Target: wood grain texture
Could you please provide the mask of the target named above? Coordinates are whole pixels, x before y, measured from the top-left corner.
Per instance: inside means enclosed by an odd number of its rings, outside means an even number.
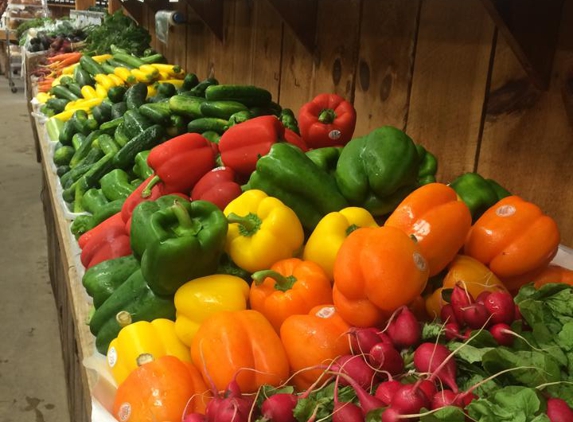
[[[512,192],[539,205],[546,213],[556,219],[561,230],[563,244],[573,247],[573,227],[572,220],[573,198],[571,166],[573,162],[573,133],[562,94],[563,87],[567,85],[573,69],[573,0],[566,0],[557,53],[555,59],[549,90],[545,92],[538,89],[530,82],[519,61],[508,44],[500,38],[496,51],[490,92],[479,160],[478,170],[481,174],[498,180]]]
[[[318,0],[268,0],[278,13],[292,32],[306,49],[309,53],[313,53],[315,48]]]
[[[208,76],[209,68],[208,46],[211,45],[211,39],[216,37],[197,16],[195,16],[192,8],[188,5],[187,10],[188,21],[187,24],[186,58],[185,67],[186,71],[195,73],[200,80],[204,79]]]
[[[221,42],[224,36],[223,30],[224,20],[224,6],[223,4],[224,0],[213,0],[208,2],[200,0],[186,0],[186,2],[202,20],[210,30]]]
[[[411,96],[406,131],[415,141],[423,144],[438,157],[440,165],[438,173],[438,181],[449,182],[461,173],[473,170],[481,127],[481,119],[487,82],[494,30],[493,23],[478,0],[470,0],[461,2],[457,0],[424,0],[422,6],[415,61]]]
[[[392,125],[401,129],[405,128],[407,118],[420,6],[420,1],[384,0],[364,0],[361,20],[359,57],[357,61],[356,82],[354,97],[354,105],[357,111],[357,126],[355,134],[361,136],[383,125]]]

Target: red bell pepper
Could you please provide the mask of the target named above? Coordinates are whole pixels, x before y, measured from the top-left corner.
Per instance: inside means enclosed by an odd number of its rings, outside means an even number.
[[[92,239],[100,237],[110,228],[119,226],[120,227],[124,224],[120,213],[117,213],[105,220],[95,227],[80,236],[78,240],[78,245],[80,249],[84,249],[87,243],[91,242]]]
[[[353,135],[356,123],[356,111],[352,104],[336,94],[320,94],[311,101],[303,105],[299,111],[298,120],[301,136],[309,148],[318,148],[332,146],[343,146],[351,140]]]
[[[267,154],[273,144],[283,139],[285,130],[283,124],[274,116],[267,115],[254,118],[232,126],[222,135],[219,141],[219,150],[221,154],[221,158],[224,165],[232,168],[241,177],[248,177],[255,169],[258,158]]]
[[[196,183],[191,193],[191,200],[205,200],[213,203],[223,210],[228,203],[242,194],[242,190],[240,184],[235,181],[235,171],[229,167],[217,167],[206,174]]]
[[[300,148],[301,150],[305,152],[309,150],[308,146],[306,144],[302,138],[297,133],[290,129],[285,127],[285,131],[284,136],[286,142],[296,146]]]
[[[150,196],[152,187],[159,181],[163,182],[166,194],[181,192],[189,192],[201,177],[214,167],[216,154],[209,141],[198,133],[186,133],[171,139],[153,148],[147,159],[148,165],[154,170],[155,176],[145,187],[142,192],[143,197]]]
[[[82,250],[80,260],[86,269],[103,261],[128,255],[132,253],[129,238],[123,221],[119,212],[100,224],[82,236],[91,235],[82,239],[82,243],[78,242]]]
[[[90,261],[85,267],[87,269],[101,262],[125,256],[132,254],[129,235],[125,234],[121,234],[106,243],[101,245],[94,253]]]

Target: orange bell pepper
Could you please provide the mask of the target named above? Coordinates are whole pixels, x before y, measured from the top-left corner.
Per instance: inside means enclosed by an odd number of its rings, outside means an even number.
[[[268,270],[258,271],[251,276],[255,280],[251,285],[249,301],[251,308],[262,313],[271,323],[277,332],[281,331],[280,327],[284,320],[291,315],[298,314],[306,314],[315,306],[332,303],[332,289],[329,277],[319,265],[311,261],[306,261],[296,258],[289,258],[277,262]]]
[[[507,291],[501,280],[486,266],[479,261],[466,255],[457,255],[449,266],[448,271],[443,280],[442,286],[434,291],[431,295],[426,298],[426,310],[431,318],[439,317],[441,309],[446,303],[442,298],[442,289],[453,289],[459,281],[471,295],[475,299],[482,291]]]
[[[184,362],[173,356],[165,355],[140,366],[132,372],[118,388],[113,405],[113,414],[118,421],[131,422],[181,421],[184,413],[204,413],[206,406],[212,395],[206,385],[197,369],[190,363]]]
[[[280,339],[271,324],[260,312],[252,310],[240,310],[238,311],[222,311],[211,316],[203,321],[192,341],[191,350],[192,360],[200,370],[205,381],[215,386],[218,391],[224,391],[232,380],[236,379],[242,393],[255,393],[261,385],[268,384],[276,387],[285,381],[289,374],[289,367],[287,357]]]
[[[290,365],[291,371],[295,374],[292,381],[296,387],[302,391],[307,389],[324,374],[324,369],[338,357],[350,353],[350,341],[348,335],[350,327],[332,305],[323,305],[312,308],[307,315],[293,315],[287,318],[283,323],[280,330],[280,334]]]
[[[557,265],[549,265],[536,277],[532,280],[534,283],[535,288],[539,288],[546,284],[555,283],[563,283],[568,284],[573,286],[573,270]]]
[[[464,253],[477,259],[489,267],[504,283],[510,292],[516,292],[522,285],[532,281],[536,275],[545,269],[556,254],[560,240],[560,234],[557,224],[552,218],[544,214],[538,206],[517,196],[510,196],[501,200],[483,214],[475,223],[470,230],[464,248]]]
[[[399,229],[392,227],[378,227],[376,228],[360,228],[351,233],[341,246],[335,262],[334,275],[333,302],[342,318],[353,326],[368,327],[379,325],[400,306],[407,305],[423,292],[428,279],[428,265],[416,241]]]
[[[387,219],[384,225],[401,229],[407,234],[415,237],[428,264],[430,277],[435,275],[442,271],[455,256],[463,245],[472,222],[471,213],[466,204],[459,199],[454,189],[444,184],[438,183],[429,183],[415,190],[403,200]]]

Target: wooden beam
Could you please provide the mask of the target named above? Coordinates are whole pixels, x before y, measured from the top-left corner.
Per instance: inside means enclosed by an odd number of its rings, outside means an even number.
[[[122,2],[121,5],[134,20],[140,25],[145,26],[145,22],[143,21],[144,13],[144,5],[142,2],[135,0],[127,0],[129,1]]]
[[[549,86],[552,66],[558,39],[559,29],[564,0],[481,0],[486,9],[518,59],[532,82],[540,89],[547,90]]]
[[[220,41],[224,41],[224,24],[223,26],[224,18],[224,7],[223,0],[211,0],[207,1],[203,0],[185,0],[190,7]],[[191,21],[191,18],[186,20]]]
[[[318,7],[318,0],[268,0],[272,6],[276,9],[286,24],[292,29],[296,36],[310,53],[314,53],[316,46],[317,19]]]

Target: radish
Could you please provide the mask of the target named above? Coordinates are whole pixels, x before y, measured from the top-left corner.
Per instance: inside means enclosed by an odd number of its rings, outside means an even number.
[[[472,304],[474,300],[471,294],[464,288],[463,288],[459,283],[455,285],[450,298],[450,303],[457,321],[460,322],[464,321],[463,316],[463,309]]]
[[[277,422],[296,422],[296,419],[293,414],[293,411],[298,401],[296,395],[285,393],[277,393],[265,399],[261,407],[262,416],[268,421]]]
[[[454,322],[450,322],[445,324],[444,328],[445,334],[446,339],[450,340],[462,338],[463,337],[460,332],[460,328],[458,323]]]
[[[440,344],[428,343],[423,343],[414,351],[414,365],[418,371],[431,374],[429,380],[432,381],[437,378],[452,390],[457,393],[459,390],[455,380],[457,370],[455,362],[452,358],[453,354],[444,346]]]
[[[366,354],[370,349],[374,345],[381,341],[378,329],[373,327],[367,328],[358,328],[354,327],[349,330],[350,346],[352,353],[357,355],[362,354]]]
[[[462,407],[458,401],[458,395],[450,390],[443,390],[434,394],[434,395],[431,399],[431,409],[434,410],[444,407],[449,406],[456,406],[462,408]]]
[[[365,362],[361,356],[355,355],[343,355],[336,359],[335,364],[330,368],[333,370],[337,370],[347,375],[356,381],[361,387],[366,388],[370,387],[376,375],[373,369]],[[341,381],[343,385],[347,385],[343,379]]]
[[[573,411],[564,400],[557,398],[550,398],[547,402],[547,415],[551,422],[569,422],[573,421]]]
[[[390,381],[385,381],[379,384],[377,388],[375,393],[375,397],[381,400],[384,405],[389,405],[394,394],[400,389],[402,385],[399,381],[393,380],[388,380]]]
[[[404,306],[400,310],[397,316],[389,322],[386,331],[392,342],[397,349],[402,349],[410,347],[413,347],[418,344],[421,338],[421,327],[415,315],[411,312],[409,308]]]
[[[470,328],[475,329],[480,329],[486,326],[490,318],[490,314],[485,305],[476,302],[476,303],[469,305],[463,309],[463,320]]]
[[[393,375],[400,374],[404,368],[404,362],[402,357],[392,344],[381,342],[373,346],[370,350],[368,356],[369,363],[377,370],[386,371]]]
[[[223,397],[216,395],[211,399],[207,405],[205,413],[207,422],[248,422],[251,418],[251,412],[254,402],[254,398],[243,397],[235,377],[228,385]]]
[[[345,374],[339,373],[330,372],[331,374],[336,375],[347,382],[351,386],[355,393],[358,399],[362,411],[362,415],[365,416],[371,411],[379,408],[384,407],[384,403],[379,399],[377,397],[373,396],[366,391],[354,380]]]
[[[508,346],[508,347],[512,345],[514,341],[514,336],[510,326],[504,323],[498,323],[489,328],[489,330],[492,335],[497,342],[499,344],[503,346]]]
[[[491,293],[486,299],[484,303],[485,306],[491,315],[491,320],[493,324],[501,323],[510,324],[515,320],[515,304],[512,297],[509,293],[501,291],[497,291]]]
[[[395,393],[391,400],[390,406],[401,415],[416,414],[423,408],[430,408],[430,400],[426,395],[423,390],[419,388],[418,383],[415,384],[405,384]]]
[[[395,409],[391,407],[387,407],[382,414],[381,422],[398,422],[404,420],[401,416],[399,412]]]
[[[351,402],[336,402],[334,408],[332,416],[332,422],[364,422],[364,418],[362,410],[359,406]]]
[[[441,308],[440,313],[440,319],[445,323],[457,323],[459,322],[456,317],[454,312],[453,309],[452,305],[448,304],[446,304]]]
[[[436,387],[435,383],[427,379],[419,381],[419,388],[425,393],[427,397],[431,400],[434,395],[435,395],[437,390]]]
[[[182,422],[207,422],[206,416],[202,414],[198,413],[192,413],[185,416],[185,417]]]
[[[478,303],[484,304],[484,303],[486,299],[491,293],[491,291],[485,290],[484,290],[476,297],[475,302]]]

